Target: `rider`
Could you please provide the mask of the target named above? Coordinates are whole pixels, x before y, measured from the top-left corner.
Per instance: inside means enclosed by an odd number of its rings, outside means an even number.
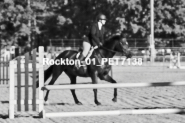
[[[83,45],[83,50],[78,59],[81,61],[85,60],[84,59],[87,55],[92,45],[94,47],[99,47],[103,45],[104,41],[104,38],[105,30],[104,26],[106,22],[106,16],[103,14],[99,14],[97,17],[97,22],[92,24],[92,25],[88,34],[85,38],[84,36]]]

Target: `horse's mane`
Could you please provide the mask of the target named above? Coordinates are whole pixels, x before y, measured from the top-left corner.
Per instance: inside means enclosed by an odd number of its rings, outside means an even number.
[[[113,35],[113,36],[106,40],[106,43],[116,40],[120,40],[121,36],[119,35]]]
[[[119,35],[115,35],[111,37],[110,40],[114,40],[112,39],[117,40],[118,40],[122,37]]]

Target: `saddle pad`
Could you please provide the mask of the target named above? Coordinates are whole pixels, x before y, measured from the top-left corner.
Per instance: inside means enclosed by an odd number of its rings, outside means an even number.
[[[94,51],[93,47],[88,53],[85,59],[90,58],[90,56],[91,56],[93,51]],[[80,54],[81,53],[83,52],[78,52],[76,56],[77,60]]]
[[[78,52],[76,56],[77,60],[78,58],[79,57],[81,52]]]

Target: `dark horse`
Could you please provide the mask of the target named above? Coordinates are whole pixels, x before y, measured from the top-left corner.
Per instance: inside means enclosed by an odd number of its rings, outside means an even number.
[[[97,49],[95,49],[90,58],[91,59],[95,58],[96,64],[93,63],[93,62],[85,67],[76,68],[74,65],[55,65],[55,64],[49,67],[44,73],[44,79],[45,83],[46,81],[51,75],[52,73],[52,78],[50,82],[49,81],[49,85],[53,85],[57,79],[61,74],[63,71],[67,74],[71,81],[71,84],[76,84],[76,80],[77,76],[84,77],[91,77],[92,81],[93,84],[97,84],[98,82],[97,76],[98,77],[102,80],[108,81],[108,82],[112,83],[116,83],[116,81],[108,74],[111,69],[111,65],[110,65],[107,63],[103,65],[101,65],[101,62],[100,62],[102,58],[112,58],[116,53],[117,52],[122,53],[128,58],[130,58],[132,56],[128,46],[128,44],[127,42],[123,40],[121,36],[114,36],[105,42],[103,46]],[[59,59],[60,61],[61,57],[63,59],[69,58],[67,59],[76,59],[77,51],[70,50],[66,50],[58,55],[55,60]],[[83,105],[82,104],[78,99],[77,97],[74,89],[71,89],[71,92],[73,96],[75,103],[79,105]],[[97,105],[101,105],[97,98],[97,89],[93,89],[94,93],[94,101]],[[114,92],[114,96],[112,100],[112,101],[116,102],[117,100],[117,90],[115,87]],[[44,99],[46,102],[48,99],[49,91],[48,90]]]

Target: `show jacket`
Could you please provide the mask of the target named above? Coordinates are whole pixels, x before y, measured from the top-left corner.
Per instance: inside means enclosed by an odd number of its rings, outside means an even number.
[[[99,46],[100,42],[103,44],[104,43],[104,39],[105,29],[103,25],[100,31],[98,25],[98,24],[99,23],[96,23],[92,24],[92,25],[90,29],[90,31],[87,36],[87,37],[84,38],[84,41],[88,42],[93,46]]]

